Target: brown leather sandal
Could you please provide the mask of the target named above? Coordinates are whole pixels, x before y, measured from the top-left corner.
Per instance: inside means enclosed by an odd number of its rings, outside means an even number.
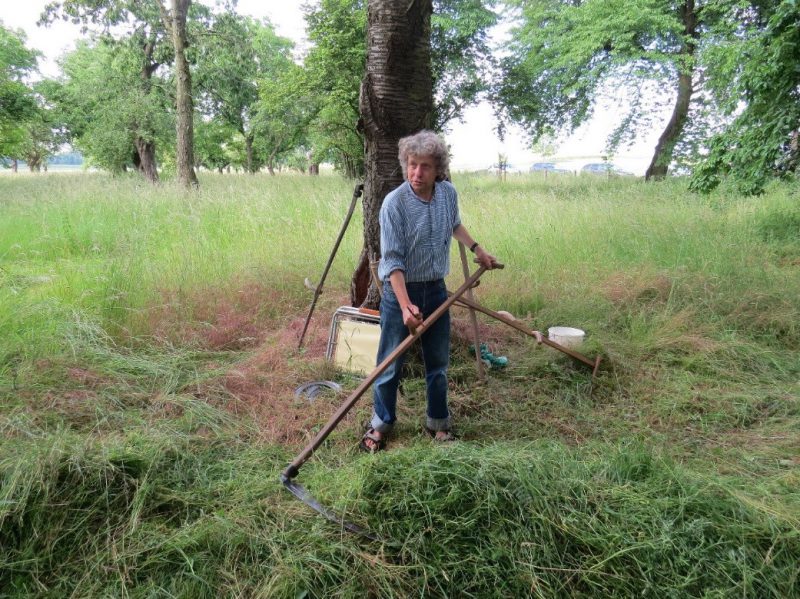
[[[373,454],[385,449],[386,445],[386,440],[384,436],[380,438],[376,436],[374,428],[369,428],[364,434],[359,444],[359,448],[368,453]],[[367,443],[371,441],[371,445]]]
[[[446,443],[456,441],[459,439],[451,430],[435,431],[426,427],[426,430],[431,437],[434,442],[439,443]],[[438,432],[443,432],[446,434],[442,437],[438,437],[436,436]]]

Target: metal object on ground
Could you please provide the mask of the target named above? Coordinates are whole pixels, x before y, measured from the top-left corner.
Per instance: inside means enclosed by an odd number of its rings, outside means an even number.
[[[357,525],[347,521],[341,516],[323,505],[307,492],[305,488],[286,476],[282,474],[280,478],[283,485],[298,499],[322,515],[342,528],[354,533],[365,537],[374,541],[383,541],[380,538],[374,535],[366,529]]]
[[[324,283],[340,244],[348,226],[354,211],[357,200],[361,196],[363,189],[363,184],[359,183],[355,185],[351,203],[349,209],[323,272],[320,280],[314,292],[314,296],[299,339],[298,350],[302,347],[304,339],[306,333],[317,301],[322,292]],[[306,280],[306,287],[310,283]]]
[[[416,339],[420,336],[448,310],[479,278],[487,269],[481,265],[455,292],[451,293],[444,303],[431,314],[414,332],[404,339],[390,355],[385,358],[353,392],[331,417],[328,422],[284,470],[280,478],[283,485],[301,501],[327,518],[339,524],[350,531],[362,534],[368,538],[376,538],[359,527],[348,522],[323,506],[300,485],[293,481],[303,464],[309,459],[352,408],[358,400],[386,368],[408,349]],[[495,264],[493,268],[503,268],[503,264]]]
[[[299,397],[303,396],[307,397],[312,403],[320,393],[325,389],[329,389],[337,393],[341,391],[341,386],[333,381],[313,381],[299,386],[295,391],[295,397]]]

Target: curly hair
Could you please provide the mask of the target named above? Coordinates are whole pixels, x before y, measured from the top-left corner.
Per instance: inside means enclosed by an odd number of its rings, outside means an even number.
[[[398,142],[399,152],[398,157],[403,174],[403,178],[407,180],[407,166],[409,156],[432,156],[437,166],[437,172],[436,181],[442,181],[449,175],[449,155],[447,147],[442,138],[434,132],[429,130],[422,130],[414,134],[403,138]]]

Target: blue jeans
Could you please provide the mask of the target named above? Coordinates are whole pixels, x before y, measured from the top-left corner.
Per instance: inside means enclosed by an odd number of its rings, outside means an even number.
[[[426,426],[433,431],[450,430],[451,423],[447,403],[447,369],[449,364],[450,336],[450,319],[448,310],[421,337],[426,376],[427,416]],[[375,380],[373,399],[374,410],[371,425],[378,432],[389,432],[396,420],[397,392],[405,355],[401,355]],[[381,332],[377,360],[379,365],[410,333],[403,322],[402,313],[397,299],[388,281],[383,288],[383,296],[380,307],[381,317]],[[434,282],[405,283],[411,302],[419,308],[425,320],[448,298],[444,281],[440,279]]]

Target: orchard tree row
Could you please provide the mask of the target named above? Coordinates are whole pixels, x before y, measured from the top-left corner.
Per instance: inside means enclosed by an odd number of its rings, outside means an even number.
[[[67,142],[80,151],[92,165],[114,172],[136,170],[152,182],[173,169],[185,184],[195,183],[194,168],[274,171],[288,166],[314,174],[321,162],[331,162],[347,177],[362,177],[365,169],[364,106],[359,104],[371,84],[365,70],[368,53],[382,42],[368,37],[367,0],[319,0],[305,8],[309,49],[299,58],[291,41],[276,34],[273,24],[238,15],[234,1],[214,7],[182,0],[63,0],[50,3],[41,18],[42,27],[62,18],[81,24],[85,35],[60,61],[61,75],[53,80],[35,80],[37,53],[26,48],[23,34],[0,27],[0,157],[24,160],[34,169]],[[433,94],[433,106],[425,121],[440,131],[479,99],[490,100],[497,113],[499,130],[511,123],[521,125],[534,141],[550,141],[579,127],[603,107],[611,91],[629,99],[606,146],[610,154],[658,126],[661,131],[646,177],[658,179],[679,163],[692,171],[692,187],[707,192],[728,175],[747,193],[758,193],[770,178],[792,176],[797,171],[800,106],[800,9],[794,0],[434,0],[430,20],[430,89],[416,81],[407,91],[410,104],[416,94]],[[510,23],[508,42],[492,54],[487,32],[501,20]],[[665,124],[654,119],[665,112],[671,116]],[[413,56],[411,48],[391,50]]]

